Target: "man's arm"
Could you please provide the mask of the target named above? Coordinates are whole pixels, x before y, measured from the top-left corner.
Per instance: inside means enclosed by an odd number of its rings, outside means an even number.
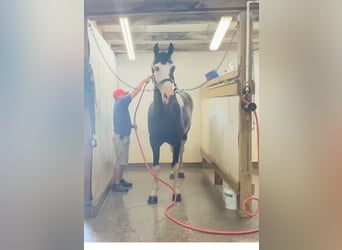
[[[134,90],[133,88],[133,91],[131,93],[131,98],[133,99],[140,91],[143,87],[145,83],[147,84],[150,80],[150,76],[148,76],[139,83],[138,84]]]

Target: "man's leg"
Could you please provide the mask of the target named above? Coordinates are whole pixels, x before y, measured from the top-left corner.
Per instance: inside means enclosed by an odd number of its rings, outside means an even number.
[[[121,165],[120,170],[121,168],[120,177],[120,184],[125,187],[130,188],[128,187],[132,187],[133,184],[129,182],[127,182],[124,178],[124,176],[123,171],[124,173],[124,167],[126,167],[128,166],[129,152],[130,139],[129,137],[125,137],[123,141],[123,148]]]
[[[119,137],[118,135],[114,135],[113,140],[115,151],[116,159],[114,169],[114,184],[112,188],[112,191],[117,192],[127,192],[128,190],[127,188],[123,187],[120,183],[120,181],[122,177],[122,163],[125,159],[124,158],[124,145],[122,141]]]

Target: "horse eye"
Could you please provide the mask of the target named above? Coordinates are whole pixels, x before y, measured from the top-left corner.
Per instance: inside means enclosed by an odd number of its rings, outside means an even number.
[[[159,67],[157,66],[155,66],[155,71],[159,71]]]

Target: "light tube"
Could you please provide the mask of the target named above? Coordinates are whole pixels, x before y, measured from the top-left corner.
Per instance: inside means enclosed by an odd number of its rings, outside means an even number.
[[[223,16],[220,21],[218,25],[212,40],[209,49],[212,50],[217,50],[219,47],[228,29],[232,19],[232,17],[228,16]]]
[[[121,27],[125,42],[128,55],[130,61],[131,59],[131,61],[135,60],[135,58],[133,46],[132,41],[131,34],[129,26],[128,20],[125,16],[124,18],[120,18],[120,23]]]

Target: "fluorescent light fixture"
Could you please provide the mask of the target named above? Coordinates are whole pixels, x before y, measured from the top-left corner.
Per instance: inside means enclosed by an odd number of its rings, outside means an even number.
[[[135,59],[134,51],[132,41],[131,34],[129,26],[128,19],[125,17],[119,18],[121,27],[125,42],[128,55],[130,61],[136,60]]]
[[[220,21],[218,25],[213,38],[210,45],[209,49],[212,50],[217,50],[219,47],[228,29],[231,22],[232,18],[231,16],[223,16]]]

